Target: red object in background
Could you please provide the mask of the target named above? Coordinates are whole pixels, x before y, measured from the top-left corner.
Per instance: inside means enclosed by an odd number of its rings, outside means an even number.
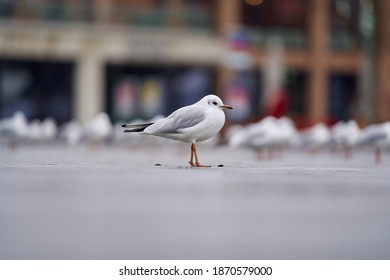
[[[286,115],[288,111],[289,104],[289,100],[287,91],[285,89],[281,88],[282,89],[279,89],[270,96],[266,106],[265,115],[269,116],[273,116],[277,118],[279,118]]]

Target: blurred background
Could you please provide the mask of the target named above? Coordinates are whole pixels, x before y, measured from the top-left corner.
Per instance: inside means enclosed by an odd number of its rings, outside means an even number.
[[[389,0],[0,0],[0,259],[262,259],[390,259],[390,168],[390,9]],[[221,95],[223,102],[235,108],[227,112],[227,123],[222,132],[200,147],[200,161],[216,168],[194,170],[186,167],[191,147],[170,140],[123,132],[123,122],[150,122],[182,106],[191,104],[210,93]]]
[[[44,119],[52,116],[58,125],[74,119],[84,123],[101,112],[106,112],[112,122],[130,121],[136,118],[148,119],[158,114],[166,115],[181,106],[187,105],[210,93],[220,95],[225,102],[235,108],[228,117],[229,123],[246,123],[260,119],[266,115],[289,116],[300,128],[319,122],[325,122],[329,125],[354,118],[361,125],[390,120],[390,1],[382,0],[134,0],[0,0],[0,118],[10,117],[15,111],[21,111],[30,119]]]

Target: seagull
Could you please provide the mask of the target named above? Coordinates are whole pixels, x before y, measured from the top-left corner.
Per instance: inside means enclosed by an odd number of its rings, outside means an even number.
[[[62,125],[60,128],[59,138],[66,143],[71,146],[74,146],[78,144],[81,138],[82,134],[82,127],[80,123],[76,120],[70,120],[70,121]]]
[[[355,120],[350,120],[346,122],[341,121],[337,123],[332,127],[330,131],[331,135],[330,136],[330,145],[337,147],[342,147],[344,150],[344,155],[347,160],[350,156],[351,158],[352,148],[356,145],[359,138],[360,130],[359,126]]]
[[[320,122],[304,130],[300,135],[298,143],[298,146],[302,148],[307,148],[310,152],[315,152],[324,147],[328,145],[330,140],[330,133],[328,128],[324,123]]]
[[[375,150],[375,159],[376,163],[381,163],[381,150],[390,147],[390,121],[383,123],[370,125],[363,129],[357,141],[357,145],[369,145],[374,146]]]
[[[81,136],[81,140],[83,140],[91,143],[92,145],[95,144],[95,145],[103,142],[107,140],[111,135],[112,129],[112,125],[110,120],[108,116],[105,112],[100,112],[92,119],[86,123],[83,127]]]
[[[277,119],[272,116],[267,116],[267,117],[256,123],[250,125],[235,132],[229,140],[229,145],[234,148],[241,147],[241,146],[251,148],[257,151],[258,157],[260,160],[262,157],[262,152],[264,151],[268,152],[268,157],[270,160],[273,156],[275,151],[281,151],[286,147],[290,145],[295,138],[297,133],[294,124],[291,119],[284,117]]]
[[[225,122],[225,115],[222,109],[233,109],[231,106],[225,105],[219,97],[211,94],[204,97],[199,101],[191,105],[180,108],[172,113],[167,117],[152,122],[141,124],[125,124],[121,127],[130,128],[123,132],[139,132],[143,134],[152,135],[187,143],[191,143],[191,153],[189,163],[192,167],[211,167],[209,166],[200,164],[197,156],[195,143],[204,141],[216,135],[222,128]]]
[[[28,134],[28,122],[26,117],[24,113],[18,111],[13,114],[13,117],[6,118],[0,121],[0,139],[4,137],[4,138],[8,140],[8,145],[10,149],[15,150],[17,146],[17,144],[23,140],[25,140]]]

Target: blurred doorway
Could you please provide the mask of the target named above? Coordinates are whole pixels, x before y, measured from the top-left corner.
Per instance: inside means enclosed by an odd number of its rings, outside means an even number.
[[[329,118],[330,123],[334,123],[338,121],[346,121],[354,117],[354,111],[356,95],[356,83],[357,79],[356,75],[350,74],[331,74],[329,78],[328,108],[328,112]]]

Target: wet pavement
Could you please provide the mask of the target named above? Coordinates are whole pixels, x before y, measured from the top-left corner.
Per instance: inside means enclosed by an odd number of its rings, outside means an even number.
[[[340,154],[327,152],[318,154],[291,152],[273,159],[258,160],[255,154],[247,150],[231,150],[226,147],[197,146],[201,163],[212,164],[211,168],[188,168],[189,146],[178,143],[165,148],[161,146],[141,147],[66,148],[59,146],[25,146],[13,151],[0,146],[0,259],[390,259],[390,153],[384,154],[382,164],[374,164],[373,154],[368,151],[354,153],[348,161]]]

